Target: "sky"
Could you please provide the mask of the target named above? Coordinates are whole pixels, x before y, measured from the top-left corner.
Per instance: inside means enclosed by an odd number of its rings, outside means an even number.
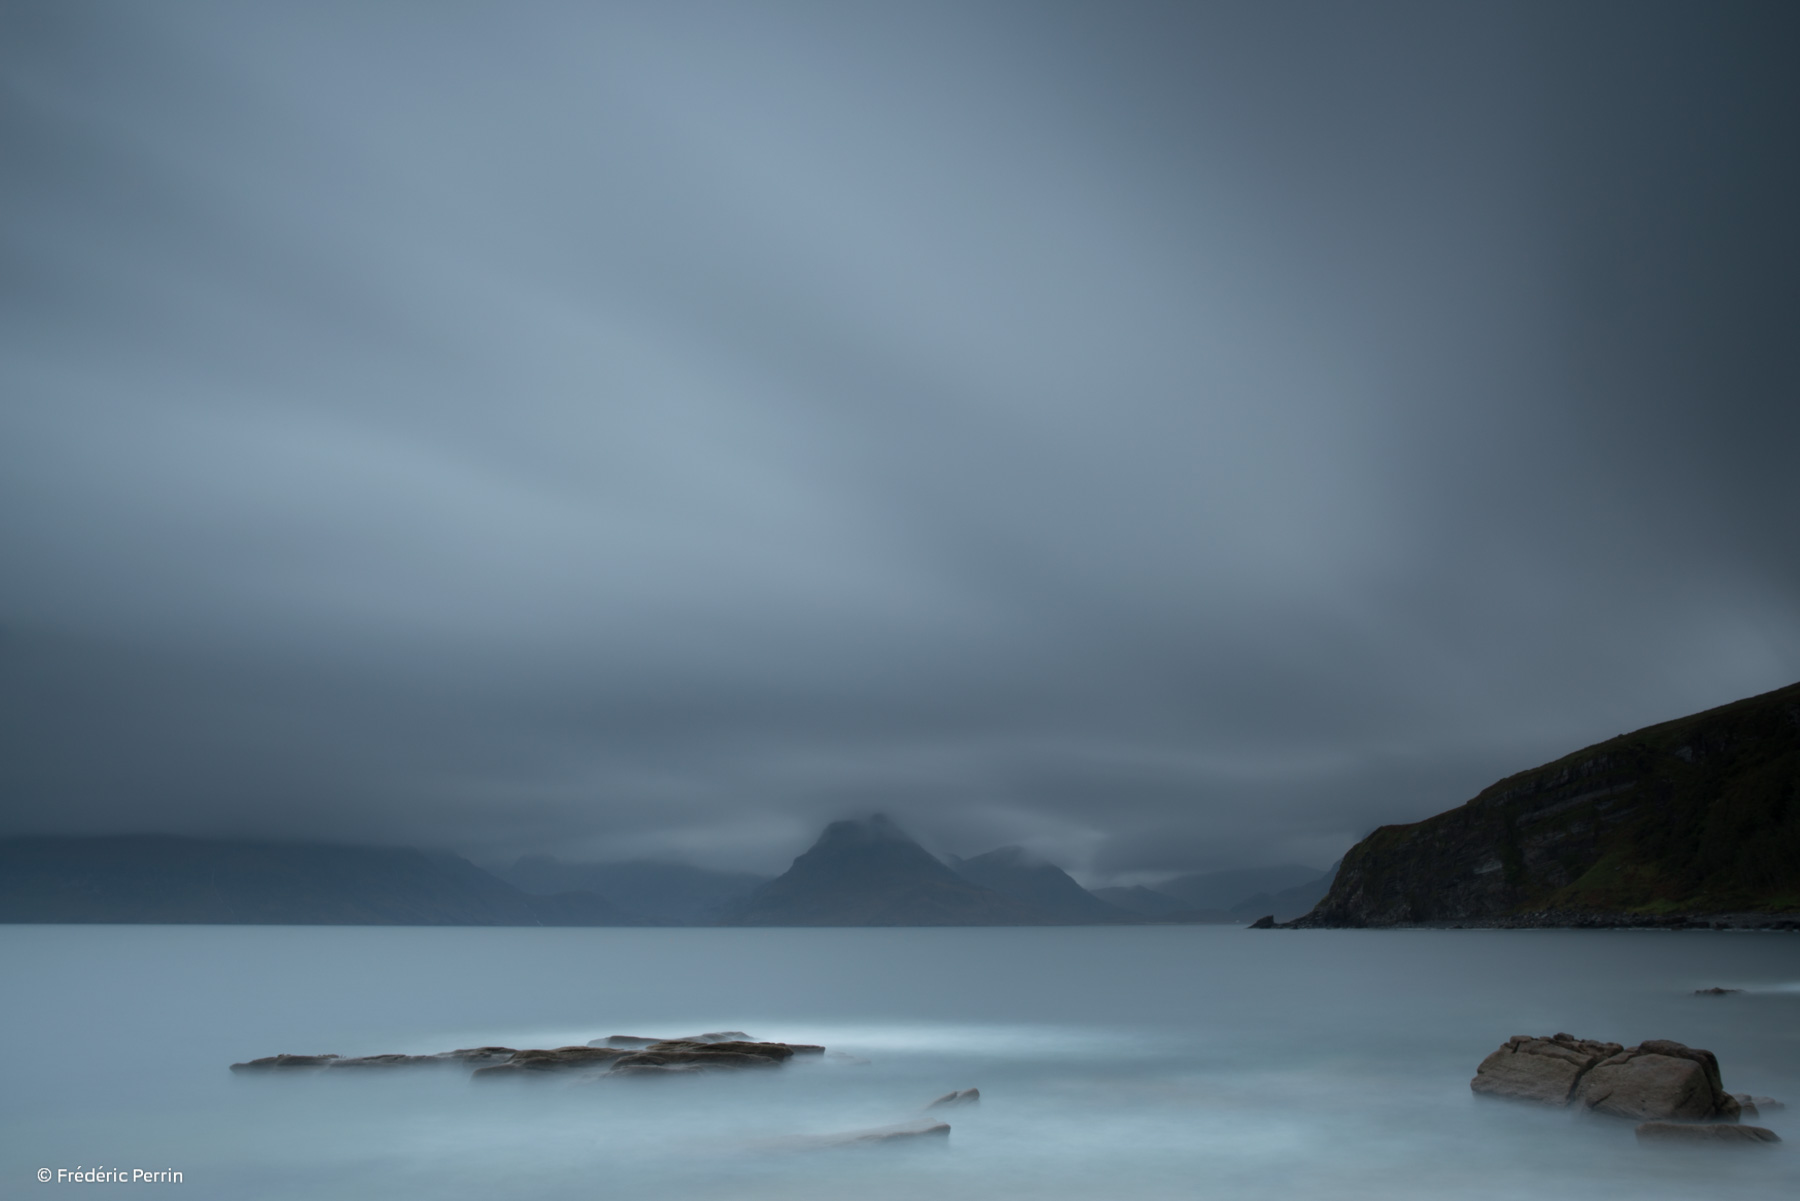
[[[934,849],[968,855],[1016,842],[1100,883],[1282,861],[1325,866],[1370,829],[1452,808],[1496,779],[1616,734],[1800,680],[1800,221],[1800,10],[1790,4],[1088,3],[156,3],[0,0],[0,833],[166,833],[438,846],[498,864],[526,852],[778,871],[831,819],[884,810]]]

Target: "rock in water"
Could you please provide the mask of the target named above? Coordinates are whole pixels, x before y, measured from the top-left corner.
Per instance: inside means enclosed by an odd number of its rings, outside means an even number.
[[[1624,1050],[1619,1044],[1577,1039],[1563,1032],[1550,1037],[1515,1036],[1483,1060],[1469,1086],[1477,1093],[1556,1106],[1567,1105],[1579,1081],[1600,1062]]]
[[[335,1054],[311,1055],[282,1054],[231,1064],[229,1069],[235,1072],[248,1071],[259,1071],[275,1069],[320,1068],[329,1066],[341,1057]]]
[[[576,1069],[602,1068],[630,1053],[618,1049],[581,1046],[569,1046],[561,1048],[520,1050],[504,1062],[478,1068],[471,1074],[474,1079],[488,1080]]]
[[[1275,927],[1275,919],[1273,914],[1260,917],[1247,928],[1252,929],[1271,929]]]
[[[1695,995],[1701,995],[1720,996],[1741,993],[1743,989],[1714,986],[1714,987],[1699,989],[1695,990]]]
[[[1738,1145],[1767,1145],[1782,1142],[1778,1136],[1766,1128],[1738,1124],[1716,1123],[1688,1123],[1657,1120],[1644,1122],[1636,1127],[1636,1136],[1640,1142],[1660,1142],[1723,1146]]]
[[[776,1067],[797,1054],[823,1054],[824,1047],[747,1041],[725,1041],[709,1043],[672,1040],[654,1044],[642,1050],[626,1053],[614,1063],[610,1075],[648,1075],[681,1073],[719,1069]]]
[[[1773,1111],[1785,1109],[1785,1104],[1771,1097],[1746,1094],[1732,1094],[1734,1100],[1738,1101],[1740,1108],[1740,1116],[1758,1116],[1760,1111]]]
[[[946,1142],[952,1128],[946,1123],[929,1119],[921,1119],[911,1122],[881,1127],[819,1135],[809,1135],[772,1140],[760,1145],[771,1150],[820,1150],[844,1147],[860,1147],[902,1144],[926,1144]]]
[[[935,1109],[961,1106],[980,1103],[980,1094],[978,1088],[967,1088],[946,1094],[932,1101],[924,1108],[928,1111]]]
[[[1723,1090],[1717,1061],[1712,1053],[1667,1040],[1648,1040],[1638,1046],[1618,1051],[1595,1066],[1582,1077],[1574,1099],[1590,1110],[1638,1120],[1688,1119],[1693,1120],[1721,1119],[1734,1122],[1739,1118],[1739,1103]]]

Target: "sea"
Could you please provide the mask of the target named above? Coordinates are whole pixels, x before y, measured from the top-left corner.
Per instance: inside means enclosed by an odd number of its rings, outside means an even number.
[[[1792,1198],[1800,1196],[1800,935],[1750,932],[1417,930],[1255,931],[1229,927],[901,929],[552,929],[181,926],[0,926],[0,1195],[219,1198],[641,1199],[645,1201],[1023,1201],[1227,1198],[1231,1201]],[[1788,1140],[1777,1147],[1701,1149],[1639,1146],[1630,1122],[1473,1096],[1467,1084],[1479,1061],[1510,1035],[1563,1033],[1624,1043],[1668,1037],[1718,1054],[1727,1088],[1789,1101],[1757,1121]],[[472,1081],[462,1069],[234,1074],[229,1064],[275,1053],[428,1053],[469,1046],[557,1047],[615,1034],[664,1037],[723,1030],[829,1048],[777,1070],[661,1078]],[[979,1104],[932,1112],[952,1127],[948,1138],[831,1147],[825,1136],[915,1121],[936,1096],[978,1087]]]

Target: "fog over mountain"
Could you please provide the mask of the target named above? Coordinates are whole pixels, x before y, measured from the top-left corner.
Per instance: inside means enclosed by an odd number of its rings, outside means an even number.
[[[1090,885],[1155,883],[1186,872],[1332,862],[1369,829],[1445,811],[1501,777],[1617,734],[1800,680],[1800,555],[1791,482],[1800,441],[1799,11],[1791,4],[530,3],[521,5],[6,2],[0,9],[0,835],[141,833],[427,847],[499,868],[531,855],[779,874],[833,819],[884,811],[937,855],[1019,846]]]

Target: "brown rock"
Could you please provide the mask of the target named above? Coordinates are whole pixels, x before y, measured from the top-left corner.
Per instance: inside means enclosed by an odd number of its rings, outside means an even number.
[[[504,1062],[477,1068],[472,1074],[473,1078],[488,1080],[580,1069],[593,1069],[607,1066],[628,1053],[617,1049],[582,1046],[569,1046],[550,1050],[531,1049],[518,1051]]]
[[[1477,1093],[1550,1105],[1566,1105],[1582,1077],[1600,1062],[1624,1049],[1619,1044],[1577,1039],[1563,1032],[1548,1038],[1516,1035],[1483,1060],[1469,1086]]]
[[[1723,1090],[1716,1058],[1708,1051],[1690,1048],[1669,1040],[1647,1040],[1641,1045],[1619,1051],[1595,1066],[1582,1077],[1574,1099],[1590,1110],[1635,1119],[1738,1120],[1739,1103]]]
[[[1780,1137],[1765,1128],[1747,1125],[1722,1123],[1689,1123],[1657,1120],[1644,1122],[1636,1127],[1636,1135],[1640,1142],[1660,1142],[1723,1146],[1736,1145],[1767,1145],[1781,1142]]]

